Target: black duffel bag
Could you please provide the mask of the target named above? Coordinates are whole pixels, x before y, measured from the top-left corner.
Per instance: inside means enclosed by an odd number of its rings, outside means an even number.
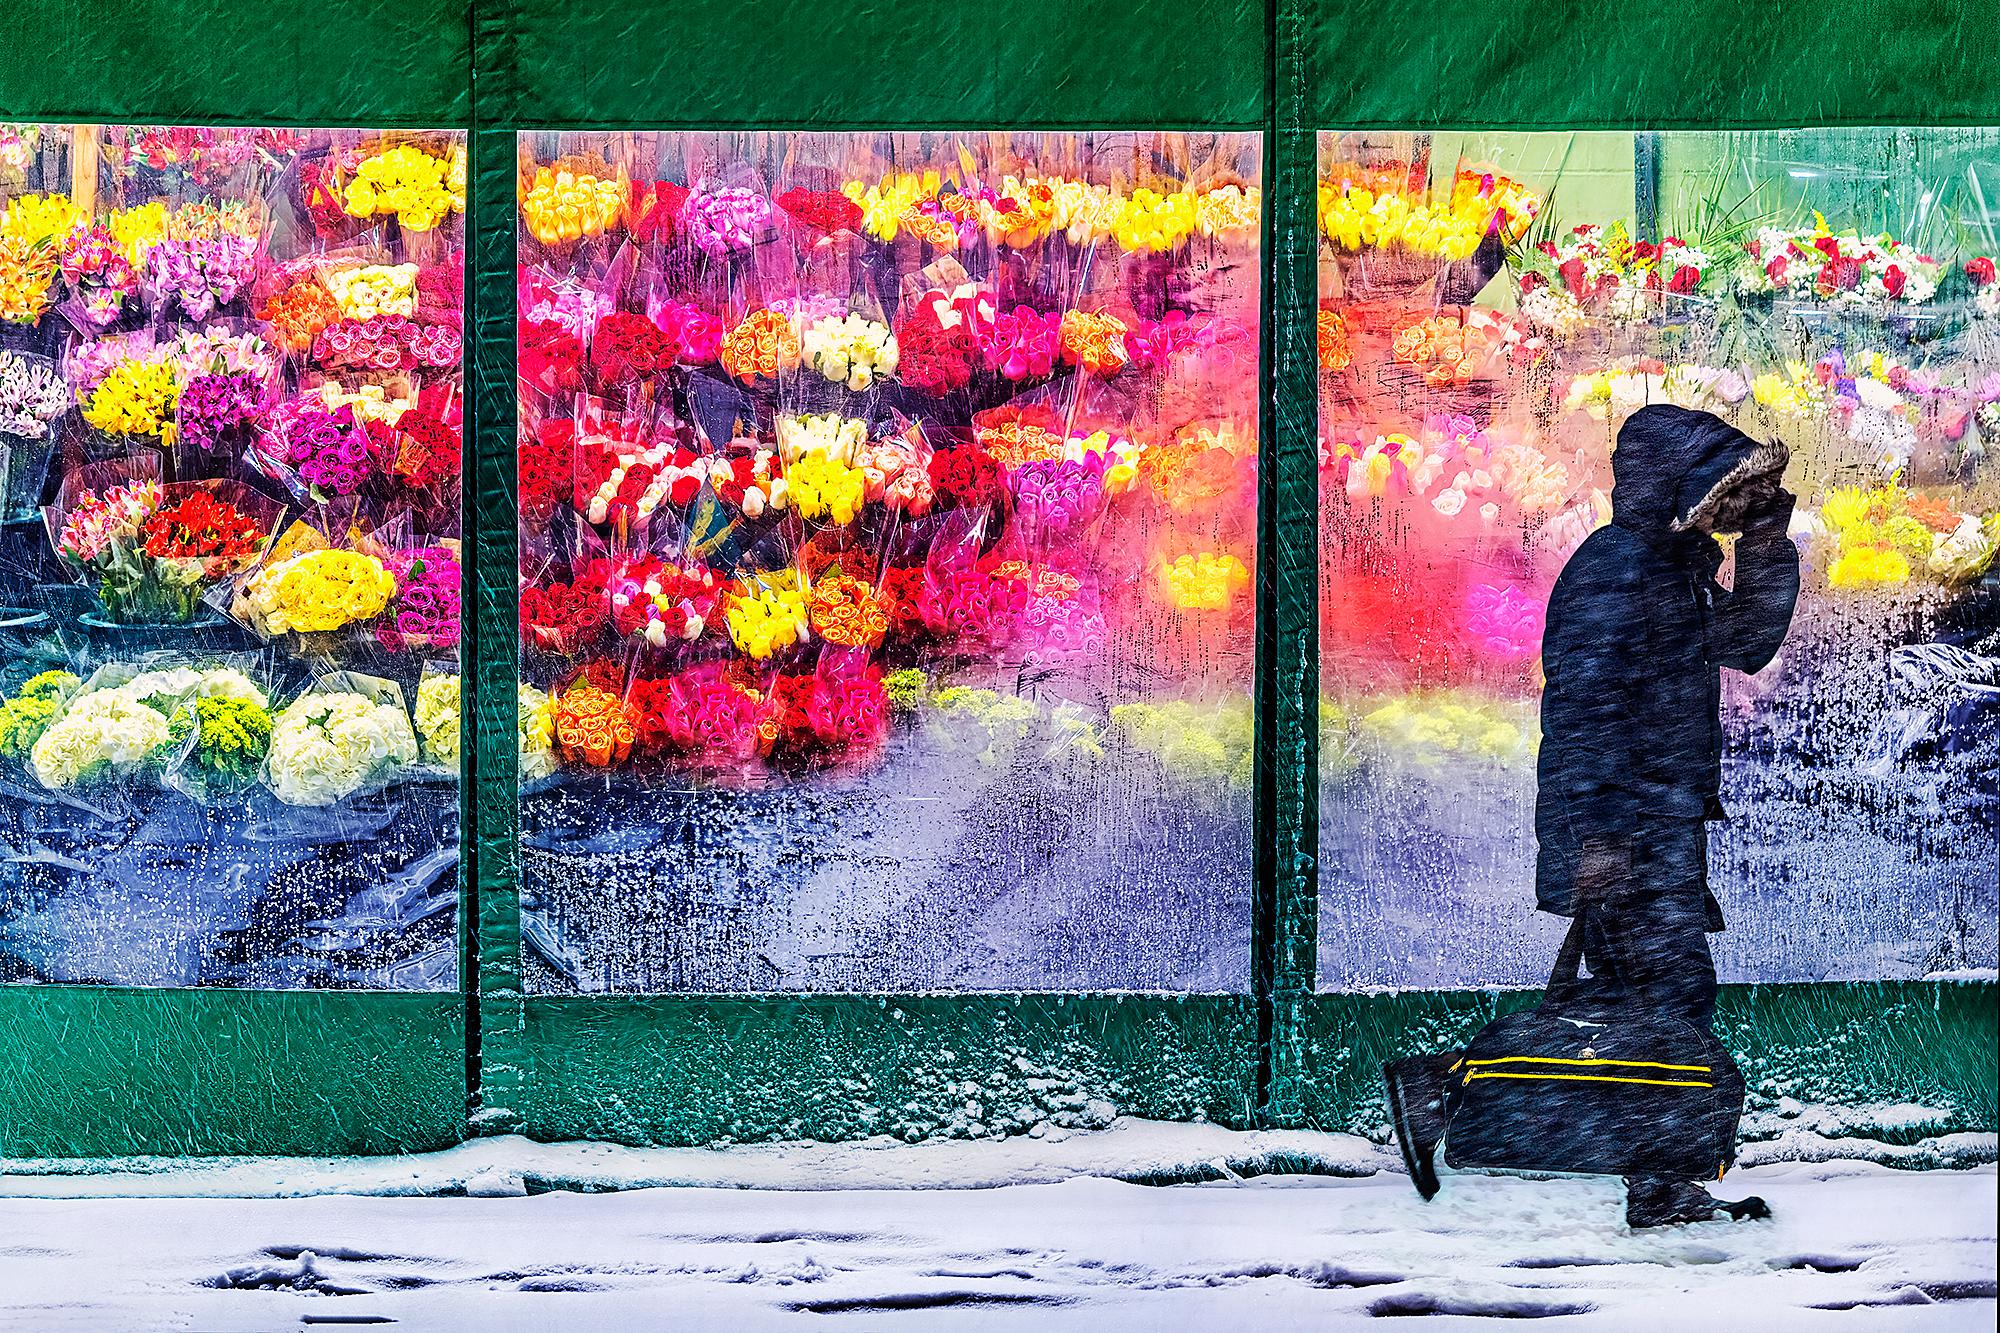
[[[1688,1181],[1718,1178],[1732,1164],[1745,1087],[1738,1067],[1711,1031],[1657,1012],[1613,979],[1579,978],[1584,924],[1578,916],[1565,939],[1540,1006],[1494,1020],[1477,1034],[1450,1073],[1444,1160],[1454,1168],[1499,1168],[1525,1171],[1659,1176]]]

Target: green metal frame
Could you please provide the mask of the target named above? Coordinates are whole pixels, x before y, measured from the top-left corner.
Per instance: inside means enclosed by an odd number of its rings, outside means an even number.
[[[60,12],[37,45],[0,56],[0,116],[45,119],[464,127],[472,134],[469,385],[474,419],[465,511],[469,545],[462,995],[0,988],[0,1155],[391,1151],[500,1131],[649,1143],[965,1132],[946,1079],[1001,1074],[1010,1096],[1032,1075],[1060,1111],[1094,1100],[1126,1113],[1247,1125],[1367,1127],[1376,1115],[1375,1063],[1406,1044],[1457,1038],[1530,993],[1317,994],[1317,542],[1315,133],[1318,127],[1533,128],[1976,123],[2000,103],[1976,46],[1954,34],[1993,28],[2000,0],[1892,0],[1867,40],[1834,31],[1840,20],[1708,0],[1608,23],[1578,0],[1488,0],[1445,25],[1429,9],[1252,0],[1148,10],[1143,24],[1115,0],[1008,0],[942,21],[936,4],[886,0],[852,25],[796,0],[579,7],[550,0],[329,0],[308,13],[273,0],[148,1]],[[1258,829],[1251,992],[1238,996],[1091,995],[524,996],[515,874],[514,135],[518,129],[734,128],[973,129],[1174,128],[1266,134],[1256,787]],[[1994,986],[1873,983],[1725,988],[1723,1020],[1753,1075],[1780,1069],[1825,1099],[1924,1101],[1953,1108],[1965,1128],[1994,1128]],[[1594,60],[1584,71],[1551,32],[1588,32]],[[1698,80],[1685,48],[1704,42]]]

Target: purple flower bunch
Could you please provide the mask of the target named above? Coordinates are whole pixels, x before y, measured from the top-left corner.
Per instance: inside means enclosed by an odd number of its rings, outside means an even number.
[[[369,458],[366,435],[347,404],[331,411],[315,399],[293,404],[287,409],[282,427],[286,461],[306,483],[322,495],[348,495],[357,491],[368,476]]]
[[[712,257],[721,258],[733,251],[747,251],[752,248],[758,236],[773,224],[772,205],[762,196],[744,188],[723,187],[693,193],[684,206],[680,221],[684,230],[694,244]]]
[[[1100,510],[1103,498],[1104,454],[1092,453],[1084,460],[1033,460],[1016,467],[1009,478],[1014,493],[1017,528],[1024,540],[1059,541],[1079,536]]]
[[[462,569],[457,555],[448,547],[434,546],[399,552],[387,558],[386,564],[397,580],[398,588],[392,622],[378,622],[377,637],[390,650],[454,647],[459,643]]]
[[[147,255],[146,285],[153,308],[163,311],[176,302],[194,321],[208,319],[220,306],[233,302],[254,278],[258,261],[258,244],[249,238],[227,233],[203,239],[167,239],[156,243]]]
[[[180,441],[211,453],[233,443],[243,428],[253,424],[265,409],[265,385],[258,375],[245,371],[196,375],[185,383],[178,398]]]

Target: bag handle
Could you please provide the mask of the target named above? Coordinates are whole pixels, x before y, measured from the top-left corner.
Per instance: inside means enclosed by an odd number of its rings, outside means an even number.
[[[1573,917],[1569,928],[1559,949],[1540,1007],[1550,1009],[1559,1008],[1575,999],[1581,988],[1579,973],[1584,950],[1585,915],[1581,908]]]

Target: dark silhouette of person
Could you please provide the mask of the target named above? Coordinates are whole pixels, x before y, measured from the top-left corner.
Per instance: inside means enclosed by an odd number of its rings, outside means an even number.
[[[1640,409],[1621,427],[1613,457],[1612,522],[1589,535],[1566,564],[1550,596],[1542,654],[1545,682],[1536,815],[1538,907],[1583,922],[1584,960],[1592,976],[1622,985],[1641,1003],[1703,1029],[1713,1025],[1718,983],[1706,935],[1725,924],[1707,881],[1707,823],[1721,818],[1720,670],[1759,671],[1775,657],[1789,627],[1799,587],[1799,559],[1786,531],[1795,499],[1780,484],[1788,454],[1780,443],[1760,443],[1709,413],[1658,404]],[[1403,1112],[1397,1133],[1420,1189],[1437,1187],[1429,1156],[1443,1136],[1443,1077],[1454,1055],[1396,1062],[1387,1068],[1392,1106]],[[1761,1199],[1724,1204],[1691,1182],[1627,1176],[1627,1220],[1634,1227],[1769,1214]],[[1716,533],[1737,533],[1731,584],[1717,582],[1723,555]]]

